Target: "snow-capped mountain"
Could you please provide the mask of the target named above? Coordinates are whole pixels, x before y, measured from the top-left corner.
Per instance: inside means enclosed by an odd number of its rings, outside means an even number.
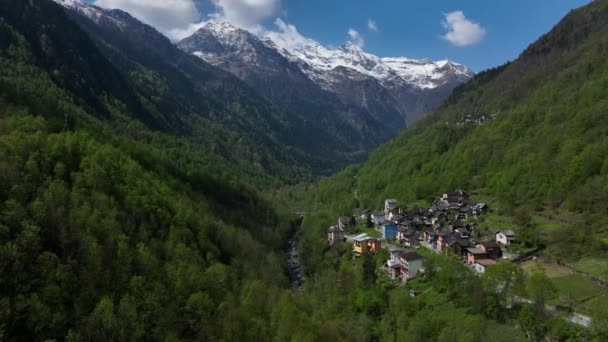
[[[300,79],[303,75],[323,90],[338,96],[345,104],[358,106],[371,111],[370,102],[377,102],[377,97],[389,102],[381,104],[383,112],[389,107],[410,123],[415,121],[423,114],[434,109],[440,102],[456,86],[470,79],[473,75],[472,71],[460,64],[447,60],[436,61],[411,59],[403,57],[390,57],[382,58],[365,52],[355,44],[348,42],[338,48],[332,49],[313,42],[289,49],[279,48],[269,37],[261,37],[227,23],[210,22],[191,36],[177,44],[180,48],[199,57],[212,64],[227,70],[256,87],[260,85],[250,81],[251,69],[257,69],[255,79],[263,78],[260,68],[265,68],[270,71],[277,72],[277,67],[281,66],[287,70],[292,78],[295,74]]]
[[[124,27],[124,25],[121,21],[117,20],[105,15],[103,10],[95,6],[88,5],[82,0],[53,0],[57,3],[69,9],[77,12],[87,17],[93,21],[99,24],[100,21],[106,19],[111,20],[119,26]]]
[[[320,77],[313,77],[323,72],[312,73],[310,67],[294,54],[280,48],[269,38],[262,38],[245,30],[237,28],[228,23],[209,22],[192,35],[178,43],[178,47],[185,51],[201,58],[211,64],[228,71],[245,81],[265,96],[275,102],[306,118],[310,118],[319,115],[342,117],[349,125],[358,126],[357,130],[367,132],[363,135],[377,142],[386,141],[406,125],[405,114],[399,110],[397,104],[386,89],[374,79],[356,86],[351,83],[357,76],[341,79],[342,75],[332,75],[333,85],[322,83]]]
[[[227,23],[208,23],[195,34],[178,43],[178,47],[188,53],[193,54],[211,64],[228,71],[245,81],[257,87],[266,96],[273,99],[280,100],[293,96],[293,92],[308,92],[317,86],[302,71],[298,66],[283,55],[270,39],[262,39],[247,31],[235,27]],[[289,87],[274,87],[273,84],[286,83],[297,84],[297,88]]]
[[[463,81],[472,78],[473,74],[469,69],[462,65],[446,60],[435,62],[428,60],[415,60],[402,57],[390,58],[392,57],[383,58],[364,52],[360,47],[348,41],[337,49],[330,49],[318,44],[300,46],[290,51],[282,50],[284,54],[294,61],[300,64],[309,76],[321,84],[333,81],[326,76],[337,68],[343,67],[353,70],[362,75],[375,78],[383,84],[388,86],[398,83],[404,83],[422,89],[433,89],[441,86],[450,81],[452,77],[460,77]]]
[[[224,34],[217,40],[212,32],[202,30],[188,41],[205,53],[211,63],[184,51],[156,30],[121,10],[100,8],[80,1],[57,0],[75,22],[91,36],[107,59],[121,72],[128,83],[157,108],[157,114],[168,124],[180,125],[179,129],[189,130],[174,118],[181,117],[201,117],[240,133],[277,153],[284,153],[294,158],[301,158],[324,174],[336,171],[336,167],[363,160],[368,152],[397,134],[404,124],[399,112],[387,105],[390,95],[385,93],[386,99],[374,98],[369,101],[369,110],[359,106],[344,104],[336,94],[324,90],[311,80],[298,65],[287,58],[268,40],[261,39],[248,32],[227,27],[216,27]],[[187,48],[186,41],[180,47]]]
[[[100,35],[104,41],[103,46],[116,45],[107,51],[111,58],[117,58],[113,53],[122,49],[122,55],[154,68],[156,58],[178,61],[181,69],[187,63],[192,70],[208,70],[203,66],[194,66],[181,55],[185,52],[198,58],[191,58],[227,71],[243,81],[286,114],[282,122],[289,127],[291,137],[299,141],[311,136],[325,136],[332,139],[334,145],[348,146],[352,151],[365,152],[390,139],[409,124],[414,122],[425,113],[432,111],[453,88],[468,79],[472,74],[466,67],[449,61],[432,62],[398,58],[381,58],[365,52],[351,42],[333,50],[311,42],[289,50],[281,48],[268,37],[262,37],[227,23],[209,22],[191,36],[174,45],[155,29],[137,20],[124,11],[100,8],[79,0],[54,0],[61,5],[97,26],[99,30],[83,22],[93,34]],[[317,141],[319,148],[330,148],[330,144]],[[176,77],[167,73],[166,78],[172,80]],[[144,88],[152,93],[157,90]],[[113,43],[106,42],[111,38]]]

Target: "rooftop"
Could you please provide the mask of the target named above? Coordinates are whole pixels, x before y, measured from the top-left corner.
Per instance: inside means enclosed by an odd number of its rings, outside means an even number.
[[[362,233],[352,238],[353,241],[360,242],[369,240],[373,239],[372,237],[365,233]]]
[[[495,248],[499,248],[498,244],[496,242],[492,241],[486,241],[484,242],[480,242],[479,245],[481,245],[485,247],[486,249]]]
[[[407,261],[414,260],[423,259],[423,257],[417,253],[415,252],[404,252],[399,255],[399,258],[401,258]]]
[[[479,264],[483,266],[487,266],[496,265],[496,261],[491,259],[483,259],[479,260],[475,260],[477,261],[475,263]]]
[[[467,251],[472,254],[485,254],[487,253],[482,250],[478,248],[467,248]]]

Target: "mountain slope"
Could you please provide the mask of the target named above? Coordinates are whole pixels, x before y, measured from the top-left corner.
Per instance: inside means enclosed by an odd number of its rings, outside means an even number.
[[[472,72],[463,66],[449,61],[434,62],[423,60],[419,61],[403,58],[381,58],[364,52],[352,43],[347,43],[336,49],[329,49],[312,42],[288,50],[279,47],[268,37],[262,38],[224,22],[209,22],[194,34],[178,43],[183,50],[196,55],[210,63],[229,71],[262,91],[264,95],[280,103],[297,108],[296,101],[312,104],[310,98],[315,99],[317,106],[331,115],[341,117],[352,115],[355,122],[367,121],[371,118],[379,122],[382,128],[370,127],[376,135],[383,136],[382,130],[393,133],[405,127],[406,121],[412,123],[440,103],[435,98],[443,98],[456,86],[472,77]]]
[[[270,321],[270,312],[252,299],[289,293],[282,254],[284,243],[291,228],[289,220],[251,186],[257,179],[191,141],[153,130],[139,121],[140,117],[158,119],[135,101],[133,107],[143,112],[133,112],[115,96],[136,93],[84,32],[68,18],[63,9],[48,0],[6,0],[0,4],[0,204],[0,341],[28,341],[45,340],[92,341],[260,339],[271,335],[260,321]],[[165,130],[168,121],[157,120]]]
[[[325,287],[333,288],[331,284],[350,284],[348,269],[354,268],[348,244],[327,247],[327,228],[335,224],[335,216],[382,208],[385,198],[396,198],[405,209],[424,207],[449,190],[467,189],[474,199],[489,204],[490,214],[467,222],[476,225],[474,233],[513,229],[522,239],[534,237],[542,250],[538,261],[528,261],[525,266],[541,265],[533,271],[548,274],[561,268],[564,272],[552,280],[555,287],[555,302],[593,318],[589,329],[572,327],[560,315],[549,318],[544,310],[531,310],[526,306],[501,307],[497,316],[494,294],[497,274],[512,268],[498,287],[510,282],[521,270],[510,262],[500,262],[470,283],[466,279],[471,272],[462,267],[462,261],[452,259],[438,268],[436,255],[421,247],[418,251],[427,259],[425,276],[396,289],[380,290],[390,285],[379,279],[374,293],[389,298],[384,301],[371,295],[365,300],[379,305],[366,316],[373,322],[369,326],[385,329],[381,336],[389,340],[411,340],[429,341],[459,339],[468,341],[499,340],[519,340],[512,332],[497,333],[493,338],[487,335],[499,331],[499,327],[484,328],[468,326],[466,322],[484,322],[477,317],[467,317],[460,313],[448,313],[452,305],[459,310],[504,322],[516,331],[525,333],[530,340],[606,339],[606,289],[596,285],[581,276],[605,281],[608,252],[608,49],[608,0],[597,0],[570,13],[548,33],[532,44],[514,62],[480,73],[454,91],[438,110],[372,153],[364,164],[350,167],[314,185],[284,189],[276,194],[277,201],[284,199],[307,213],[299,241],[302,266],[309,278],[326,280]],[[350,298],[361,298],[358,289],[341,289],[333,306],[323,303],[324,312],[313,305],[311,311],[325,317],[336,317],[328,312],[348,316]],[[529,296],[531,280],[543,274],[531,273],[523,296]],[[329,292],[319,285],[309,299]],[[409,289],[423,292],[409,303]],[[383,308],[389,307],[379,324],[374,320]],[[582,292],[579,299],[571,299],[578,288]],[[508,252],[517,251],[519,247],[508,246]],[[420,308],[433,308],[426,315]],[[546,278],[543,282],[551,287],[552,281]],[[593,300],[594,307],[582,307]],[[501,314],[511,315],[501,321]],[[369,232],[357,227],[356,232]],[[472,335],[456,337],[466,332]]]
[[[221,134],[232,135],[237,140],[244,135],[253,142],[247,149],[256,150],[252,162],[268,174],[280,173],[281,164],[309,170],[315,174],[327,174],[354,160],[361,160],[365,151],[362,147],[350,144],[340,136],[340,125],[333,125],[334,131],[326,130],[326,119],[316,114],[312,117],[303,118],[284,108],[280,108],[257,94],[254,90],[233,76],[204,62],[200,59],[181,51],[160,33],[120,10],[107,10],[77,1],[59,1],[68,11],[74,20],[92,36],[101,50],[132,84],[153,112],[172,118],[171,129],[181,133],[197,135],[203,133],[196,127],[209,126],[205,123],[201,125],[195,123],[203,119],[226,127],[229,131]],[[295,182],[301,175],[291,175],[283,178],[289,182]]]
[[[178,43],[181,49],[233,74],[246,82],[267,98],[289,110],[309,126],[308,131],[319,131],[340,140],[343,146],[336,146],[335,149],[368,151],[396,135],[404,126],[404,121],[397,110],[380,102],[369,110],[371,103],[365,109],[356,101],[344,102],[336,95],[321,88],[303,72],[298,64],[287,56],[269,39],[262,39],[251,33],[226,23],[208,23],[194,34]]]
[[[401,203],[408,205],[422,199],[430,200],[449,189],[462,188],[478,191],[494,199],[508,212],[514,208],[521,207],[528,211],[555,208],[569,212],[585,213],[586,234],[596,233],[600,237],[605,235],[608,200],[608,140],[608,62],[606,48],[608,44],[608,1],[597,1],[570,13],[553,29],[524,51],[518,59],[504,66],[481,73],[453,93],[437,111],[371,154],[369,160],[362,165],[350,168],[321,183],[306,194],[307,200],[317,208],[329,208],[342,214],[351,206],[365,208],[374,207],[384,199],[398,197]],[[586,253],[603,253],[600,244],[596,246],[599,250],[592,249],[576,238],[578,233],[568,231],[559,237],[561,255],[575,256]]]
[[[317,44],[309,44],[297,47],[290,51],[281,50],[290,59],[299,64],[306,74],[324,89],[339,95],[342,100],[347,102],[362,98],[368,101],[379,94],[391,100],[384,99],[385,105],[396,109],[409,124],[413,124],[425,114],[430,112],[438,106],[444,98],[448,96],[452,89],[470,79],[474,73],[464,66],[448,60],[444,60],[435,62],[427,60],[415,60],[402,57],[389,57],[381,58],[365,52],[353,43],[348,42],[337,49],[329,49]],[[355,95],[357,91],[367,90],[368,95],[363,97]],[[377,83],[377,90],[364,87],[370,83]],[[352,84],[362,83],[362,85],[352,90]],[[374,110],[366,105],[364,100],[362,105],[369,110]],[[345,87],[344,84],[351,84],[351,87]],[[382,95],[384,91],[388,96]]]

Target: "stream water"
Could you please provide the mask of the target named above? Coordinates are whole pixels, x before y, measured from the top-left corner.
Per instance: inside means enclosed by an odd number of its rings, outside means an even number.
[[[304,279],[301,273],[301,269],[298,257],[297,246],[297,242],[296,238],[298,230],[296,230],[288,242],[287,251],[286,249],[287,259],[287,270],[288,276],[291,286],[295,290],[301,290],[303,286]]]

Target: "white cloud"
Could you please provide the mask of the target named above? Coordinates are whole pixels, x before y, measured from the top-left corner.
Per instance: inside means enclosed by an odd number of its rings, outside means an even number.
[[[201,16],[193,0],[95,0],[94,4],[101,7],[114,9],[117,8],[125,11],[142,21],[152,26],[173,39],[177,38],[174,33],[189,29],[190,25],[201,20]]]
[[[238,27],[245,28],[251,28],[258,24],[263,20],[276,14],[280,7],[280,0],[213,0],[213,2],[220,11],[218,14],[218,18],[223,21],[227,21]]]
[[[365,43],[364,39],[358,31],[352,28],[350,28],[347,33],[348,33],[351,42],[358,46],[362,48],[363,47]]]
[[[486,31],[480,24],[473,22],[466,18],[462,11],[456,11],[444,14],[444,19],[442,22],[443,27],[449,31],[441,37],[453,45],[461,47],[478,44],[485,38]]]
[[[182,39],[192,35],[206,24],[212,20],[204,21],[187,24],[189,25],[185,27],[177,27],[169,30],[163,33],[169,37],[172,41],[178,41]]]
[[[374,20],[370,19],[368,19],[367,24],[368,29],[375,32],[379,32],[379,29],[376,22]]]
[[[319,43],[311,39],[305,37],[300,34],[297,29],[294,25],[285,23],[282,19],[278,18],[274,21],[279,31],[268,31],[257,33],[269,38],[278,46],[289,50],[296,47],[306,45],[315,45]]]
[[[140,20],[152,26],[173,40],[178,40],[190,35],[206,24],[195,3],[199,0],[94,0],[94,4],[101,7],[124,10]],[[211,20],[227,21],[238,27],[260,32],[261,28],[257,25],[263,20],[277,14],[280,8],[280,0],[211,0],[218,12],[207,15]]]

